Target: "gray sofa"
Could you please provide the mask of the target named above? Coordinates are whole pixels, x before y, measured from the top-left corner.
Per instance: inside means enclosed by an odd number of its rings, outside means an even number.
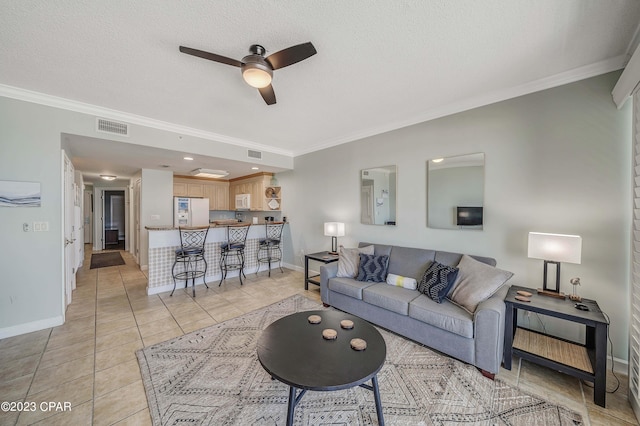
[[[490,377],[499,371],[503,356],[505,309],[504,299],[509,287],[508,282],[488,299],[480,303],[473,315],[446,298],[440,305],[418,291],[381,283],[362,282],[354,279],[337,277],[338,263],[334,262],[320,267],[321,298],[323,303],[357,316],[382,327],[477,367]],[[389,255],[388,273],[415,278],[419,283],[428,265],[433,261],[456,267],[463,254],[440,251],[375,244],[375,255]],[[496,261],[491,258],[470,256],[479,261],[495,267]],[[372,244],[360,243],[359,248]]]

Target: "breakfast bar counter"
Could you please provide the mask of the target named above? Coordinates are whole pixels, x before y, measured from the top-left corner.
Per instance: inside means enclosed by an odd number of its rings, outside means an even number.
[[[155,294],[172,290],[174,285],[171,271],[175,258],[175,251],[180,247],[180,236],[177,228],[170,225],[165,226],[153,226],[145,227],[148,231],[148,278],[147,295]],[[212,224],[208,232],[205,244],[205,259],[207,263],[207,272],[205,277],[207,284],[214,282],[216,283],[220,280],[221,274],[219,263],[221,252],[220,247],[222,243],[226,241],[226,229],[230,225]],[[265,222],[255,224],[244,223],[250,226],[247,237],[245,252],[245,273],[255,273],[259,265],[257,261],[257,253],[259,240],[265,237],[266,230]],[[228,274],[228,278],[237,275],[237,271]],[[196,283],[201,285],[203,281],[201,277]],[[178,282],[178,288],[185,283]]]

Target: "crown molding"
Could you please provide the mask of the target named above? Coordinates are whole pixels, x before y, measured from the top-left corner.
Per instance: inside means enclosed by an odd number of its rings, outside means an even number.
[[[384,133],[428,121],[514,98],[575,82],[624,68],[630,57],[625,54],[619,56],[544,78],[506,89],[484,94],[457,102],[426,110],[410,118],[367,129],[347,135],[331,139],[307,149],[294,152],[294,157],[333,147],[339,145]]]
[[[46,94],[6,85],[0,84],[0,96],[33,103],[100,117],[170,132],[228,144],[290,157],[293,157],[293,152],[251,141],[180,125],[133,114]]]

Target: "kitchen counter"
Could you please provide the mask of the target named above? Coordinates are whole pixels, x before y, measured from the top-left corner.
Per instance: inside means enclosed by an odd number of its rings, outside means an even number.
[[[211,222],[209,226],[212,228],[223,228],[232,225],[236,225],[247,224],[251,226],[263,226],[268,222],[260,221],[256,224],[249,222],[238,222],[226,224],[222,224]],[[145,229],[152,231],[165,231],[178,230],[178,227],[171,225],[160,225],[156,226],[145,226]],[[272,223],[278,223],[277,221]]]
[[[175,251],[180,247],[180,235],[177,228],[171,225],[145,226],[148,231],[148,281],[147,294],[154,294],[173,290],[172,268],[175,260]],[[206,278],[207,284],[219,282],[221,276],[219,262],[221,253],[220,246],[226,239],[226,228],[231,225],[218,224],[211,224],[205,243],[205,259],[208,264]],[[242,222],[237,224],[246,224],[250,225],[247,236],[245,252],[245,273],[255,273],[259,265],[257,261],[257,253],[259,240],[266,237],[265,221],[261,221],[257,224]],[[184,287],[184,282],[179,280],[177,288]],[[230,271],[228,278],[233,276],[238,271]],[[202,277],[196,283],[202,284]],[[266,269],[266,264],[261,266]]]

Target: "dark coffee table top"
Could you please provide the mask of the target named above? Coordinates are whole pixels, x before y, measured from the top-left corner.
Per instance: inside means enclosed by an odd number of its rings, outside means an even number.
[[[351,315],[336,310],[299,312],[277,320],[266,328],[259,339],[257,349],[258,359],[266,371],[273,377],[291,386],[301,389],[321,391],[329,391],[350,388],[361,384],[373,378],[383,366],[386,356],[386,344],[378,330],[366,321]],[[361,352],[351,348],[350,343],[352,338],[361,338],[367,342],[367,348]],[[323,338],[322,331],[328,328],[336,330],[338,335],[336,340],[327,340]],[[345,330],[340,327],[340,320],[348,319],[354,322],[353,330]],[[322,322],[318,324],[310,324],[306,318],[314,314],[322,317]]]

